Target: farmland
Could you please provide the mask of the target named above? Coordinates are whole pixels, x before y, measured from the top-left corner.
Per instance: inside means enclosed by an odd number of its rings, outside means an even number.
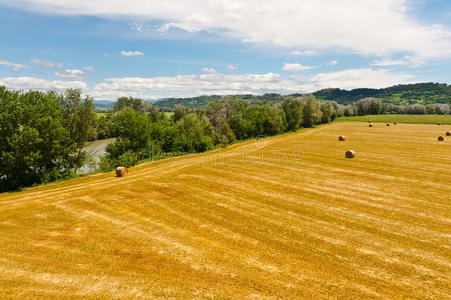
[[[0,194],[0,297],[56,297],[60,298],[89,297],[127,298],[146,297],[204,298],[329,298],[411,297],[420,298],[450,298],[451,250],[450,246],[451,224],[451,137],[440,143],[436,137],[451,130],[451,126],[401,124],[369,128],[367,123],[341,122],[266,139],[241,143],[206,153],[147,163],[131,168],[129,177],[116,178],[113,173],[103,173],[25,190],[21,192]],[[356,151],[356,159],[346,159],[343,154],[350,149]],[[337,140],[339,134],[347,138],[343,143]]]
[[[336,120],[339,122],[365,122],[369,120],[373,122],[383,122],[381,123],[393,122],[413,124],[435,124],[439,122],[443,124],[451,125],[451,115],[435,115],[437,114],[415,115],[391,114],[384,115],[375,115],[359,116],[345,117],[341,117]]]

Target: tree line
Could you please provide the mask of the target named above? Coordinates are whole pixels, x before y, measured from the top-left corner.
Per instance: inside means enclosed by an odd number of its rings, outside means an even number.
[[[426,104],[426,105],[417,103],[411,104],[404,104],[398,105],[391,103],[384,103],[382,100],[374,98],[365,98],[342,107],[343,115],[346,116],[360,116],[365,115],[388,114],[451,114],[451,104],[442,103]]]

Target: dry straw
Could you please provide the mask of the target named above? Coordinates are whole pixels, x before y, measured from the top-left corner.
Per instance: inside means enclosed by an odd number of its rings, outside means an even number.
[[[117,167],[116,172],[116,176],[119,177],[123,177],[128,175],[128,171],[127,168],[123,167]]]
[[[354,158],[355,156],[355,152],[352,150],[348,150],[345,155],[346,158]]]

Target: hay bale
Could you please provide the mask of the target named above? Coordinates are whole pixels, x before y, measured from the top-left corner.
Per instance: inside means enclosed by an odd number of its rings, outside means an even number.
[[[117,167],[116,172],[116,176],[119,177],[123,177],[128,175],[128,171],[127,168],[123,167]]]
[[[338,139],[340,141],[345,141],[345,137],[343,136],[339,136]]]
[[[391,124],[387,123],[386,126],[389,127],[390,125]]]
[[[371,124],[369,124],[369,127],[373,127],[373,125]]]
[[[348,150],[345,155],[346,158],[354,158],[355,156],[355,152],[352,150]]]
[[[371,121],[368,121],[368,123],[371,123]]]
[[[445,138],[443,136],[439,136],[438,139],[438,141],[444,141]]]
[[[441,125],[441,122],[438,122],[437,125]]]
[[[449,130],[447,133],[446,131],[446,136],[451,136],[451,132]]]
[[[397,122],[394,122],[394,125],[397,125]]]

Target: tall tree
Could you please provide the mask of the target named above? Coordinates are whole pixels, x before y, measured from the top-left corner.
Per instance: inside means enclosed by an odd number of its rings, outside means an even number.
[[[322,114],[320,108],[319,104],[315,97],[312,95],[306,95],[302,97],[303,107],[303,126],[306,128],[312,127],[314,124],[318,124],[320,122]]]
[[[303,104],[301,100],[297,98],[294,98],[290,97],[286,99],[285,99],[283,103],[282,104],[282,108],[285,114],[286,118],[287,126],[288,130],[295,131],[300,127],[303,122],[304,115],[303,110]]]
[[[75,160],[76,172],[78,167],[81,167],[86,157],[86,153],[83,150],[85,144],[96,129],[95,126],[97,119],[94,109],[93,99],[88,96],[82,101],[80,89],[67,89],[61,100],[63,122],[64,126],[69,132],[70,136],[76,147],[77,153],[74,158]]]

